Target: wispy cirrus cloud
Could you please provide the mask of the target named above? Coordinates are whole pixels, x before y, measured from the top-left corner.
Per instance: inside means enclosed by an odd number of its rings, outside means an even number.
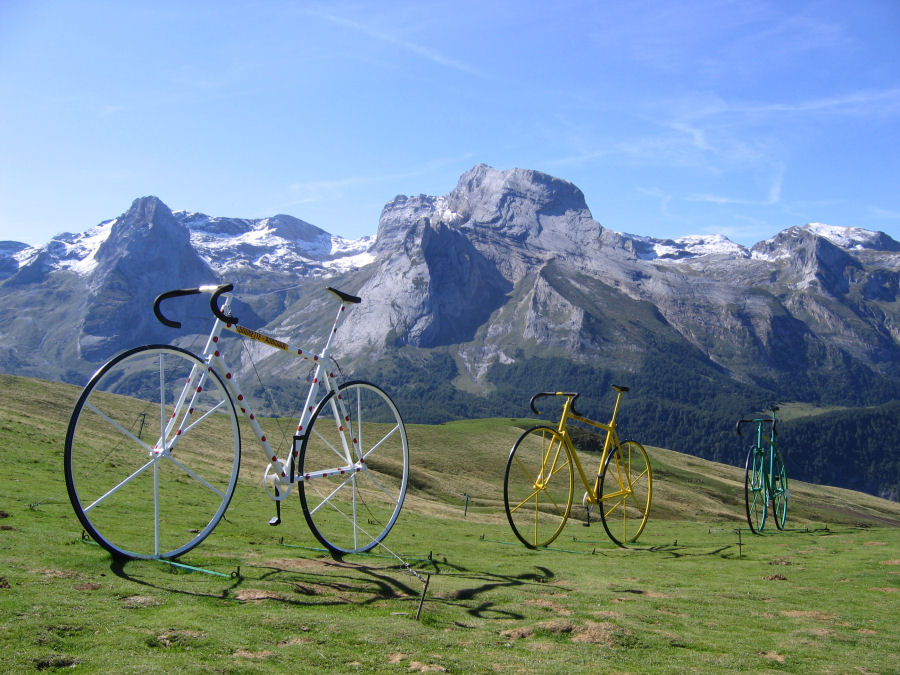
[[[737,114],[824,113],[862,114],[870,115],[900,112],[900,87],[880,90],[870,90],[851,92],[843,95],[788,102],[783,102],[734,104],[724,108],[721,112]]]
[[[685,196],[686,201],[726,205],[767,206],[773,206],[781,203],[784,174],[782,169],[774,178],[764,198],[758,199],[735,198],[735,197],[710,194],[698,194]]]
[[[306,13],[328,22],[347,28],[378,41],[392,45],[440,66],[479,77],[484,77],[484,73],[470,64],[449,57],[435,49],[402,38],[394,34],[371,25],[346,18],[324,10],[308,9]]]

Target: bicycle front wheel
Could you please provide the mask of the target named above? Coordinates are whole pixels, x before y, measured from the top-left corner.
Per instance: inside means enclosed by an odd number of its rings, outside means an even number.
[[[774,461],[772,469],[772,498],[773,512],[775,519],[775,523],[778,529],[784,529],[787,515],[789,494],[787,474],[785,464],[783,458],[780,453],[776,450],[774,454]]]
[[[315,409],[301,447],[299,463],[299,489],[304,516],[314,536],[333,553],[352,553],[370,550],[385,538],[399,516],[406,492],[409,470],[409,454],[406,430],[399,411],[386,393],[375,385],[365,382],[348,382],[326,396]]]
[[[549,545],[561,532],[570,513],[574,490],[574,475],[570,453],[561,435],[550,427],[536,426],[523,433],[515,443],[508,458],[504,480],[504,499],[507,518],[516,537],[529,548]]]
[[[761,534],[765,525],[767,509],[767,479],[765,467],[765,454],[763,450],[757,447],[751,447],[747,455],[745,473],[745,505],[748,524],[752,532]]]
[[[599,511],[604,528],[612,541],[622,547],[637,540],[644,528],[648,519],[652,495],[652,471],[648,455],[642,445],[634,441],[624,441],[610,452],[598,482]]]
[[[124,352],[103,365],[90,380],[76,403],[66,435],[64,461],[67,491],[78,518],[91,538],[119,558],[174,558],[192,549],[209,535],[224,514],[236,486],[240,461],[240,434],[235,408],[221,378],[198,357],[183,349],[161,345],[148,345]]]

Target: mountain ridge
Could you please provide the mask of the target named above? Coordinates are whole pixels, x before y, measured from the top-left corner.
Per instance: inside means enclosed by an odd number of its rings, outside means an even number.
[[[82,383],[98,363],[121,349],[149,341],[172,342],[174,334],[156,323],[148,310],[153,297],[166,289],[226,281],[236,283],[235,311],[244,323],[281,337],[323,334],[332,319],[315,311],[329,302],[323,286],[334,285],[364,298],[344,320],[336,355],[352,372],[388,383],[411,419],[432,422],[459,417],[519,414],[533,391],[578,388],[601,409],[612,379],[633,383],[642,392],[625,403],[659,446],[677,425],[685,446],[710,444],[694,452],[711,459],[741,462],[740,452],[729,449],[720,419],[770,398],[856,406],[889,404],[900,390],[900,244],[883,233],[812,223],[787,229],[748,248],[716,235],[662,239],[617,233],[595,221],[580,190],[570,182],[532,170],[497,170],[479,163],[446,195],[397,196],[383,207],[376,236],[349,241],[289,215],[247,220],[171,210],[157,197],[138,198],[127,212],[81,233],[60,235],[43,247],[0,246],[0,331],[6,347],[0,350],[0,371]],[[255,370],[279,381],[291,364],[283,353],[255,353],[251,364],[242,354],[238,372]],[[184,345],[207,330],[208,312],[189,317],[176,341]],[[900,487],[900,468],[893,464],[885,481],[866,478],[878,490]],[[48,317],[55,322],[53,332],[41,329]]]

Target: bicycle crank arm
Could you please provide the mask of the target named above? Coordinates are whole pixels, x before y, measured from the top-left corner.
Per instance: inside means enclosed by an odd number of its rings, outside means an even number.
[[[275,500],[276,513],[275,517],[271,518],[267,523],[271,526],[278,526],[281,522],[281,500],[276,497],[280,496],[278,488],[276,483],[274,488],[276,499]]]

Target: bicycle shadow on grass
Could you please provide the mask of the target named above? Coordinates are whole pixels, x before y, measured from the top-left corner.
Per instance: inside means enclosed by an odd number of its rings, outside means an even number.
[[[427,579],[431,584],[427,599],[429,605],[463,606],[470,615],[483,619],[522,619],[520,613],[499,607],[483,596],[501,589],[545,584],[556,580],[556,574],[547,567],[537,566],[518,574],[506,574],[482,571],[443,561],[431,560],[409,568],[400,565],[380,566],[328,557],[316,558],[278,558],[246,565],[236,574],[220,575],[224,584],[216,590],[203,590],[185,583],[190,575],[198,575],[195,584],[209,586],[203,570],[186,565],[174,567],[166,561],[133,560],[113,558],[109,566],[113,574],[132,583],[169,593],[243,603],[268,601],[284,603],[299,607],[334,606],[367,606],[390,601],[418,601],[424,599]],[[179,582],[164,583],[157,573],[147,570],[148,565],[166,565]],[[444,580],[454,586],[453,590],[442,590]]]

